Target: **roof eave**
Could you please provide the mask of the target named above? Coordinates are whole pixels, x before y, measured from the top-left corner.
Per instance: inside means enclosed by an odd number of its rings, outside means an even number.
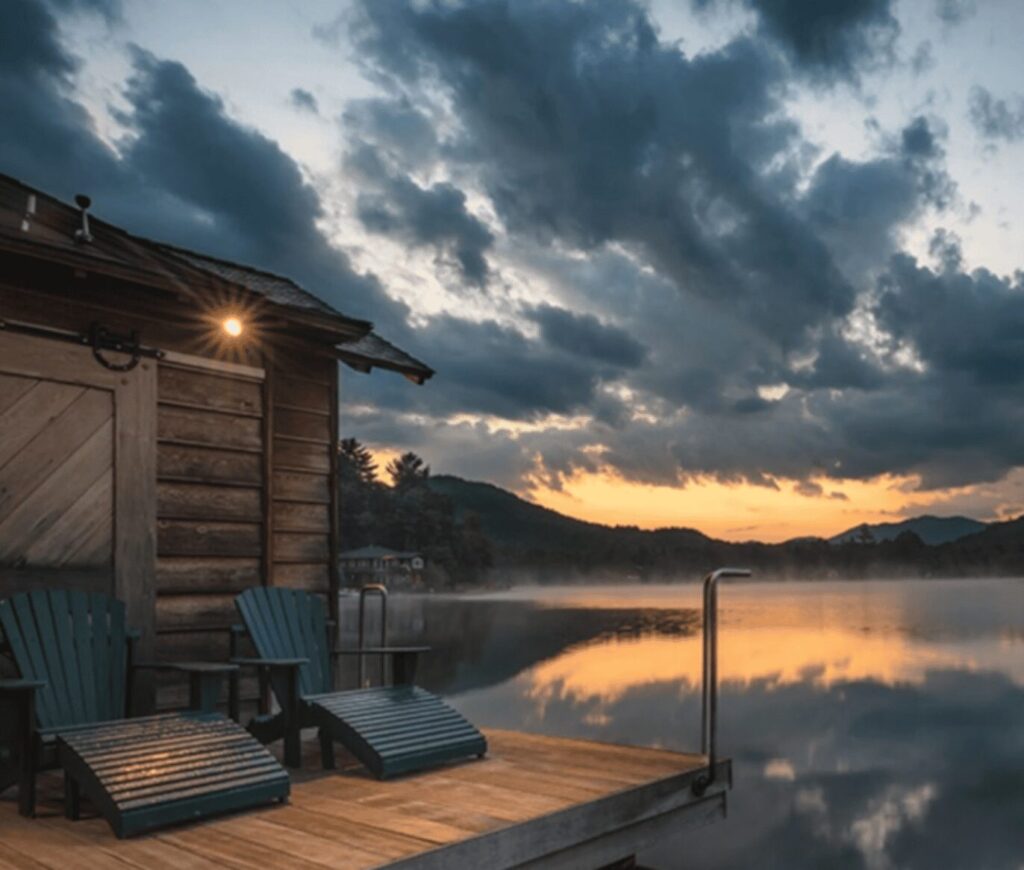
[[[423,385],[434,376],[435,371],[425,366],[409,366],[350,353],[335,347],[335,355],[337,359],[353,369],[367,375],[375,368],[392,371],[403,375],[406,379],[419,386]]]

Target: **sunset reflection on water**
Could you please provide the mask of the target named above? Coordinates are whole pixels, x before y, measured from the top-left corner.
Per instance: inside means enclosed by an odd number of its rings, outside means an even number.
[[[970,581],[729,584],[720,591],[720,746],[735,764],[728,821],[655,848],[640,858],[651,868],[712,867],[1018,868],[1024,851],[1024,581]],[[694,751],[698,743],[700,679],[699,586],[691,585],[536,589],[431,601],[416,618],[440,654],[423,676],[480,725]]]

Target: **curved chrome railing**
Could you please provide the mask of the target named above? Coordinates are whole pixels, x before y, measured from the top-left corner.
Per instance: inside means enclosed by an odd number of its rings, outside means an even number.
[[[367,597],[373,594],[379,595],[381,602],[380,648],[387,647],[387,617],[388,595],[387,588],[382,584],[373,583],[362,586],[359,591],[358,646],[360,650],[365,649],[365,607]],[[366,686],[366,655],[360,655],[358,668],[359,688]],[[380,675],[381,685],[385,684],[386,659],[385,655],[380,655]]]
[[[702,796],[715,780],[718,682],[717,653],[718,647],[717,583],[723,579],[751,577],[751,573],[748,569],[720,568],[706,575],[703,582],[703,615],[702,636],[703,642],[702,687],[701,751],[707,758],[708,771],[694,779],[692,789],[695,795]]]

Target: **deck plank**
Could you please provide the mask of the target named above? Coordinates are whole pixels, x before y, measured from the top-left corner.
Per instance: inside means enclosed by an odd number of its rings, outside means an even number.
[[[230,868],[237,870],[266,870],[268,866],[313,870],[335,867],[358,870],[398,863],[404,867],[444,867],[449,857],[485,858],[488,864],[534,855],[537,841],[565,850],[565,830],[575,830],[581,847],[605,833],[587,818],[615,820],[620,829],[612,848],[630,842],[629,825],[667,825],[663,812],[684,813],[691,799],[685,783],[705,764],[700,756],[666,751],[495,730],[487,732],[490,750],[487,758],[380,782],[349,761],[336,771],[318,771],[315,739],[304,744],[305,770],[294,773],[291,803],[165,830],[130,840],[117,840],[101,818],[87,816],[77,823],[65,820],[59,810],[60,779],[53,774],[44,779],[42,817],[33,821],[18,817],[12,791],[0,799],[0,870],[64,870],[77,865],[113,870],[152,870]],[[723,783],[708,805],[694,810],[694,817],[720,817]]]

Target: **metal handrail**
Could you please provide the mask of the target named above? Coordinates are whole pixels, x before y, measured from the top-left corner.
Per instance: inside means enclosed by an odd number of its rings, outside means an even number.
[[[360,588],[359,599],[358,645],[359,650],[365,649],[365,606],[366,598],[373,593],[381,597],[381,634],[379,647],[383,648],[387,646],[387,616],[388,594],[386,587],[382,584],[368,584]],[[359,655],[359,686],[363,687],[365,683],[366,655]],[[381,684],[384,685],[386,680],[386,659],[385,655],[380,655],[380,676]]]
[[[707,757],[708,771],[695,779],[692,786],[693,794],[702,796],[716,779],[716,751],[718,672],[717,664],[718,641],[717,585],[720,579],[751,577],[751,571],[746,569],[720,568],[706,575],[703,581],[702,674],[701,753]]]

